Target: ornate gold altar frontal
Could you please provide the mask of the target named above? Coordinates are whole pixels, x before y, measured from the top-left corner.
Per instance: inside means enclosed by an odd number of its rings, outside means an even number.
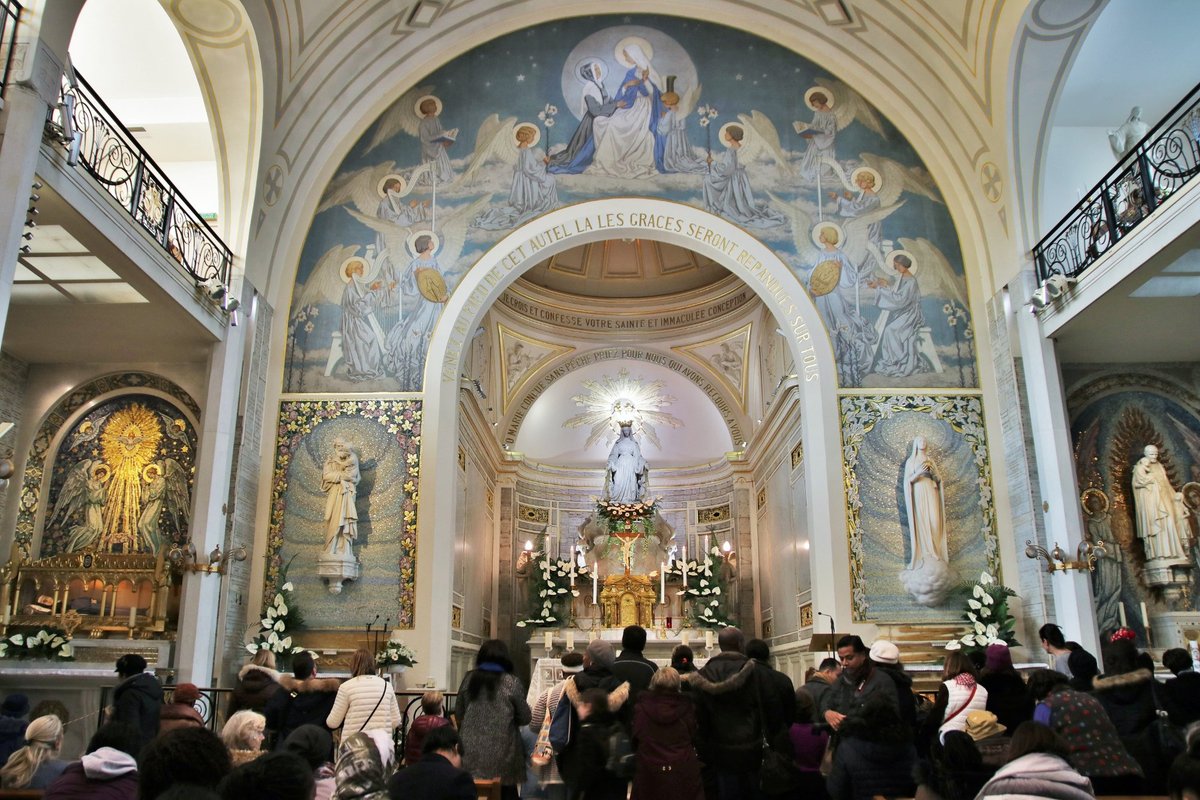
[[[604,627],[622,627],[630,625],[640,625],[646,628],[653,627],[653,607],[658,597],[649,576],[626,574],[623,575],[610,575],[604,579],[604,585],[599,595]]]

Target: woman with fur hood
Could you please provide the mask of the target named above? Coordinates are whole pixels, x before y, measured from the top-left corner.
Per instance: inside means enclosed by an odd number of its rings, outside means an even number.
[[[1010,746],[1009,761],[984,786],[976,798],[1004,798],[1008,800],[1088,800],[1095,796],[1089,779],[1074,769],[1067,760],[1068,750],[1059,737],[1050,728],[1032,721],[1025,721],[1017,727]]]
[[[259,650],[246,665],[242,667],[238,674],[238,681],[233,691],[228,713],[229,717],[241,710],[249,710],[262,713],[271,697],[279,690],[279,673],[275,668],[275,656],[268,650]]]
[[[1159,751],[1157,738],[1151,728],[1157,717],[1155,691],[1156,683],[1150,670],[1139,668],[1137,662],[1138,653],[1131,640],[1118,639],[1105,646],[1102,652],[1104,674],[1093,679],[1092,694],[1105,709],[1126,750],[1142,768],[1145,778],[1144,791],[1149,794],[1165,793],[1165,776],[1171,758]]]
[[[633,742],[637,757],[637,766],[632,789],[632,800],[657,800],[666,796],[683,800],[699,800],[703,795],[700,764],[695,747],[698,726],[691,698],[680,691],[680,674],[671,667],[662,667],[652,676],[649,690],[640,694],[635,707],[633,721]]]

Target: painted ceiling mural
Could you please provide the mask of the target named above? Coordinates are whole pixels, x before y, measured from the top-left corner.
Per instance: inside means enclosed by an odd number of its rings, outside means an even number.
[[[357,141],[323,195],[304,246],[290,313],[285,391],[297,392],[420,391],[427,345],[442,308],[467,268],[509,231],[558,207],[605,196],[654,196],[708,210],[743,228],[775,250],[814,298],[833,341],[842,387],[960,387],[976,385],[973,337],[958,239],[943,199],[917,154],[887,119],[828,70],[754,35],[704,22],[657,16],[600,16],[551,22],[498,38],[437,69],[398,99]]]

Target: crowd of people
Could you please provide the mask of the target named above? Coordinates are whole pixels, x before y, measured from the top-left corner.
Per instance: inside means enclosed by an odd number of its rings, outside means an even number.
[[[823,660],[799,687],[771,665],[768,645],[729,626],[717,638],[719,652],[698,668],[690,647],[675,647],[669,667],[645,659],[646,630],[626,627],[619,656],[611,642],[598,639],[561,657],[562,680],[540,691],[531,706],[504,642],[484,641],[449,713],[443,693],[427,691],[397,750],[404,720],[392,684],[377,674],[370,651],[356,651],[347,681],[319,677],[311,654],[298,654],[286,676],[261,656],[246,669],[219,735],[195,709],[201,693],[193,684],[179,683],[167,697],[140,655],[122,656],[112,706],[78,762],[61,759],[64,722],[52,714],[33,718],[25,695],[13,693],[0,702],[0,788],[43,790],[46,800],[194,798],[471,800],[477,796],[476,780],[498,782],[502,797],[554,800],[707,800],[910,797],[949,800],[977,798],[1086,798],[1105,795],[1166,795],[1179,800],[1200,800],[1200,678],[1187,651],[1168,649],[1161,660],[1176,677],[1161,683],[1127,635],[1118,631],[1102,649],[1103,674],[1095,660],[1051,625],[1042,628],[1043,647],[1055,657],[1054,668],[1018,674],[1006,645],[998,642],[977,653],[947,652],[936,697],[917,694],[895,643],[844,636],[836,643],[837,657]]]

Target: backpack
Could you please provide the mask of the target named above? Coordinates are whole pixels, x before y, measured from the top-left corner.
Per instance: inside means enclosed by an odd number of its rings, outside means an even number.
[[[573,706],[565,691],[564,691],[555,709],[549,729],[549,743],[557,755],[563,753],[571,742],[575,726]]]
[[[607,741],[607,757],[605,765],[605,770],[616,776],[627,780],[633,778],[636,771],[636,758],[630,737],[620,723],[615,723],[611,726]]]

